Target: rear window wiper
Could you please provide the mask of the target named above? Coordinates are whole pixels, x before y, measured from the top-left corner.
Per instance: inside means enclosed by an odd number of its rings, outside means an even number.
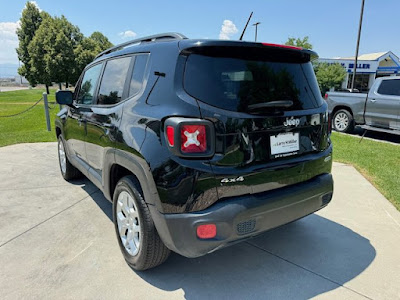
[[[269,108],[288,108],[292,106],[293,106],[293,101],[289,100],[279,100],[275,101],[260,103],[248,105],[247,110],[249,111],[253,111],[258,109]]]

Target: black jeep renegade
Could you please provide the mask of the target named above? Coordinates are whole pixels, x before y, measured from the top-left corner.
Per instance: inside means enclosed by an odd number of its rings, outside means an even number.
[[[133,269],[142,270],[157,266],[166,260],[171,250],[187,257],[197,257],[303,217],[325,207],[332,199],[333,183],[331,174],[332,152],[327,106],[321,96],[311,62],[317,56],[314,52],[295,47],[271,44],[235,41],[188,39],[177,32],[143,38],[119,45],[105,51],[86,67],[76,85],[75,92],[57,91],[57,102],[67,106],[57,115],[56,126],[60,166],[63,177],[68,181],[84,173],[113,204],[113,215],[118,242],[125,259]]]

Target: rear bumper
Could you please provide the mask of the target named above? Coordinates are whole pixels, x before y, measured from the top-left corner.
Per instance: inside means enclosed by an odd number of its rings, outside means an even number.
[[[306,216],[326,206],[331,201],[333,190],[333,180],[331,174],[323,174],[305,182],[276,190],[254,195],[247,195],[224,200],[202,211],[192,213],[172,214],[161,214],[155,208],[151,207],[153,219],[160,236],[167,247],[173,251],[187,257],[198,257],[229,245]],[[198,225],[211,223],[217,225],[217,237],[205,240],[197,238],[196,229]]]

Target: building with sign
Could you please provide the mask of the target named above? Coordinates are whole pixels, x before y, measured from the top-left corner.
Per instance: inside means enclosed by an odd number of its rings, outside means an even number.
[[[386,52],[366,54],[358,56],[354,88],[364,92],[369,90],[376,78],[384,76],[400,76],[400,59],[390,51]],[[329,63],[327,64],[340,63],[346,70],[346,77],[342,84],[342,89],[350,88],[352,80],[354,67],[354,57],[346,57],[344,58],[335,58],[329,59],[323,58],[319,58],[318,62]]]

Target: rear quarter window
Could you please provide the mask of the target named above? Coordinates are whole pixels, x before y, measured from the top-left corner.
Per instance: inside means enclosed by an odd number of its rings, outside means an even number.
[[[149,54],[139,54],[141,55],[136,55],[132,74],[129,86],[129,95],[130,97],[139,94],[142,89],[144,82],[144,78],[147,65],[149,56]]]

